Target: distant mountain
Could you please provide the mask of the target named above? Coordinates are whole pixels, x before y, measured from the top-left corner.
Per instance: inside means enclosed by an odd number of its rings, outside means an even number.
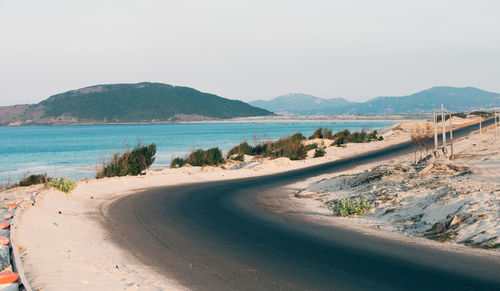
[[[250,105],[266,109],[274,112],[278,114],[289,114],[312,115],[325,108],[340,108],[355,104],[342,98],[325,99],[306,94],[295,93],[293,94],[289,94],[282,96],[276,97],[271,100],[258,100],[249,102]]]
[[[446,110],[450,110],[456,112],[465,112],[496,107],[500,107],[500,94],[486,91],[471,87],[460,88],[440,86],[442,87],[434,87],[408,96],[378,97],[374,98],[362,103],[354,103],[341,98],[335,99],[324,99],[313,97],[322,100],[344,100],[328,107],[327,103],[320,102],[315,106],[306,107],[308,103],[306,102],[300,103],[293,100],[294,110],[288,111],[294,114],[311,115],[352,114],[381,114],[414,113],[430,113],[434,110],[440,110],[440,105],[443,104]],[[258,101],[249,103],[270,110],[270,105],[279,106],[281,102],[281,108],[287,108],[286,99],[281,96],[265,103]],[[299,110],[301,103],[303,110]],[[271,109],[278,113],[279,111],[275,109]]]
[[[269,111],[251,106],[241,101],[227,99],[211,94],[201,92],[191,88],[175,86],[158,83],[139,83],[137,84],[118,84],[93,86],[55,95],[37,104],[0,107],[0,125],[47,124],[111,123],[188,121],[222,119],[237,117],[260,116],[273,115]]]
[[[465,112],[479,109],[490,108],[500,106],[500,94],[486,91],[471,87],[461,88],[440,86],[442,87],[435,87],[410,95],[398,97],[378,97],[345,109],[340,112],[346,112],[358,114],[364,114],[371,113],[375,114],[406,113],[416,113],[431,112],[434,110],[440,110],[440,105],[443,104],[446,110],[457,112]],[[324,111],[327,112],[339,112],[336,107]]]

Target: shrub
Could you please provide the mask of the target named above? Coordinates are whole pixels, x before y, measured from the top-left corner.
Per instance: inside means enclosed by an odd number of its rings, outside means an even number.
[[[186,164],[186,160],[179,157],[177,157],[173,159],[170,166],[172,168],[177,168],[182,167]]]
[[[20,186],[28,186],[32,185],[43,184],[47,183],[52,180],[51,178],[47,178],[47,174],[45,173],[43,174],[36,174],[30,175],[20,180],[17,185]]]
[[[186,159],[183,159],[179,157],[175,158],[171,163],[171,167],[175,167],[177,165],[182,166],[187,163],[194,166],[201,166],[218,165],[224,163],[224,159],[221,150],[217,147],[215,148],[211,148],[207,150],[199,149],[192,151]]]
[[[244,155],[240,154],[236,156],[231,158],[232,160],[237,161],[244,162]]]
[[[64,178],[60,178],[58,179],[54,179],[48,182],[47,185],[47,186],[56,188],[66,193],[70,192],[71,191],[76,187],[76,182],[73,180]]]
[[[273,158],[286,157],[290,158],[292,160],[297,160],[304,159],[307,154],[308,148],[302,144],[302,140],[306,138],[300,133],[297,133],[293,135],[285,138],[283,138],[273,142],[266,142],[258,144],[252,147],[246,142],[244,142],[229,151],[228,156],[236,154],[240,155],[244,154],[256,156],[261,156]],[[310,145],[308,150],[312,149]],[[314,148],[314,145],[311,146]]]
[[[465,113],[452,113],[452,117],[466,118],[467,117]],[[438,113],[437,116],[437,122],[441,122],[442,118],[440,113]],[[449,112],[447,115],[445,112],[444,116],[445,114],[445,120],[446,122],[449,118]],[[472,112],[471,114],[473,114]]]
[[[323,157],[325,155],[325,151],[324,148],[319,148],[317,149],[316,150],[314,156],[314,158],[321,157]]]
[[[156,145],[153,143],[147,146],[142,146],[139,144],[131,151],[128,151],[123,154],[115,153],[110,161],[104,164],[102,170],[99,171],[96,176],[98,178],[120,176],[132,175],[136,175],[140,174],[145,170],[151,166],[155,159],[154,156],[156,153]]]
[[[233,148],[228,152],[228,157],[234,155],[234,154],[243,155],[253,155],[253,148],[245,141]]]
[[[321,128],[316,129],[313,134],[308,138],[310,139],[314,139],[318,138],[322,139],[322,138],[326,139],[330,139],[333,137],[332,130],[330,130],[327,128],[323,128],[319,127]]]
[[[379,136],[378,137],[378,132],[375,130],[371,131],[373,132],[368,133],[363,130],[360,132],[355,132],[351,133],[350,131],[346,129],[346,130],[338,132],[333,136],[333,139],[335,139],[334,143],[331,145],[340,146],[349,143],[363,143],[380,140],[383,140],[383,137]]]
[[[363,199],[357,199],[345,198],[327,203],[327,207],[336,215],[339,216],[362,215],[367,214],[368,211],[373,208],[367,201],[367,197],[363,197]]]
[[[318,148],[318,144],[316,143],[311,143],[313,144],[309,144],[305,146],[307,151],[314,149],[317,149]]]

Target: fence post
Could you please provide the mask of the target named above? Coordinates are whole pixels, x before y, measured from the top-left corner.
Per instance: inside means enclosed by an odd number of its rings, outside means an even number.
[[[449,121],[450,131],[450,140],[451,144],[450,151],[450,159],[453,159],[454,153],[453,136],[453,129],[452,118],[452,114],[450,111],[449,116],[450,123]]]
[[[443,148],[443,153],[446,154],[446,135],[445,120],[445,116],[443,106],[443,104],[441,104],[441,114],[442,130]]]
[[[435,155],[438,149],[438,141],[437,124],[437,115],[435,109],[434,112],[433,118],[434,136],[434,149]]]

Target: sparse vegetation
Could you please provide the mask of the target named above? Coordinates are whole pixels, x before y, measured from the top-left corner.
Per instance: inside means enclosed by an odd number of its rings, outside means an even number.
[[[493,115],[493,113],[492,112],[480,111],[474,111],[469,114],[471,115],[476,115],[481,117],[484,118],[492,117]]]
[[[206,150],[200,149],[194,150],[190,153],[188,157],[185,159],[178,157],[173,160],[171,164],[171,168],[173,168],[177,165],[182,166],[186,164],[189,164],[193,166],[216,166],[224,163],[224,159],[221,150],[217,147],[213,148]],[[175,160],[175,165],[174,163]]]
[[[44,174],[33,174],[25,177],[20,180],[17,184],[17,186],[27,186],[41,184],[45,184],[51,181],[53,179],[49,178],[48,178],[46,173],[42,173]]]
[[[48,182],[47,185],[47,186],[56,188],[66,193],[68,193],[73,190],[76,186],[76,182],[73,180],[65,178],[60,178],[58,179],[54,179]]]
[[[97,173],[96,177],[98,178],[119,176],[134,175],[138,175],[151,166],[155,159],[154,157],[156,153],[156,146],[153,142],[152,144],[145,146],[139,144],[131,151],[127,150],[124,154],[116,153],[112,157],[111,161],[104,163],[103,168]]]
[[[464,113],[452,113],[452,117],[466,118],[468,116]],[[442,119],[440,114],[438,114],[437,117],[437,122],[441,122]],[[449,113],[447,114],[445,114],[445,121],[447,121],[448,120],[450,116],[449,117]]]
[[[253,147],[249,145],[246,141],[244,141],[237,146],[233,148],[228,152],[228,156],[231,156],[235,154],[242,155],[253,155]]]
[[[414,162],[415,164],[423,158],[427,156],[431,153],[433,146],[433,129],[430,123],[426,123],[424,126],[416,126],[412,128],[411,135],[411,143],[413,148],[414,156]]]
[[[266,142],[260,143],[255,146],[251,146],[246,142],[244,142],[230,150],[229,153],[230,156],[236,154],[244,154],[256,156],[260,156],[273,158],[286,157],[290,158],[292,160],[301,160],[306,158],[308,149],[302,142],[304,137],[301,133],[297,133],[293,135],[285,138],[283,138],[273,142]]]
[[[373,207],[373,206],[369,204],[366,197],[361,198],[363,199],[355,198],[345,198],[334,201],[330,201],[327,206],[335,215],[340,216],[360,215],[364,215],[368,213]]]
[[[323,139],[332,139],[333,135],[332,130],[330,130],[327,128],[323,128],[319,127],[321,128],[316,129],[314,133],[308,138],[311,139],[318,139],[316,138]]]
[[[232,160],[237,161],[244,162],[244,155],[240,154],[231,158]]]
[[[173,159],[170,165],[171,168],[177,168],[182,167],[186,164],[186,160],[179,157],[177,157]]]
[[[363,130],[360,132],[354,132],[352,133],[347,129],[336,133],[336,134],[331,138],[335,140],[332,145],[339,146],[349,143],[364,143],[374,141],[378,141],[383,140],[383,137],[378,135],[377,129],[369,133]]]
[[[315,151],[314,158],[321,157],[323,157],[325,155],[325,151],[324,148],[317,148]]]

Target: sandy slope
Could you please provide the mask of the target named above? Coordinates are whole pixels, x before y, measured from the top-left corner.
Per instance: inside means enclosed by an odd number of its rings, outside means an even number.
[[[414,157],[408,156],[404,159],[384,164],[360,173],[361,169],[347,173],[338,173],[323,180],[310,181],[296,194],[296,198],[306,198],[315,200],[319,204],[304,203],[304,208],[314,211],[333,215],[325,206],[334,204],[342,198],[365,199],[374,206],[369,215],[346,218],[352,223],[379,229],[400,232],[407,235],[430,238],[439,241],[449,241],[471,246],[499,250],[500,244],[500,139],[495,143],[494,132],[491,127],[482,135],[477,133],[456,141],[455,146],[456,157],[451,161],[444,158],[430,160],[414,166]],[[332,217],[332,220],[338,220],[343,218]]]
[[[102,227],[102,213],[106,212],[107,206],[118,198],[138,192],[142,189],[150,187],[230,179],[275,173],[321,163],[392,145],[408,140],[410,136],[410,127],[404,125],[398,129],[386,132],[384,141],[379,141],[366,144],[350,144],[342,148],[328,147],[326,157],[299,161],[291,161],[285,158],[270,160],[247,161],[241,164],[236,162],[226,165],[222,168],[208,167],[189,167],[148,172],[146,176],[113,178],[79,181],[76,189],[69,194],[53,191],[45,192],[35,206],[25,210],[17,230],[15,239],[21,248],[22,258],[29,279],[35,289],[56,290],[140,290],[181,289],[179,285],[160,276],[112,243]],[[290,200],[288,196],[289,201],[301,207],[311,207],[310,203],[303,199]],[[324,211],[316,200],[310,211]]]

